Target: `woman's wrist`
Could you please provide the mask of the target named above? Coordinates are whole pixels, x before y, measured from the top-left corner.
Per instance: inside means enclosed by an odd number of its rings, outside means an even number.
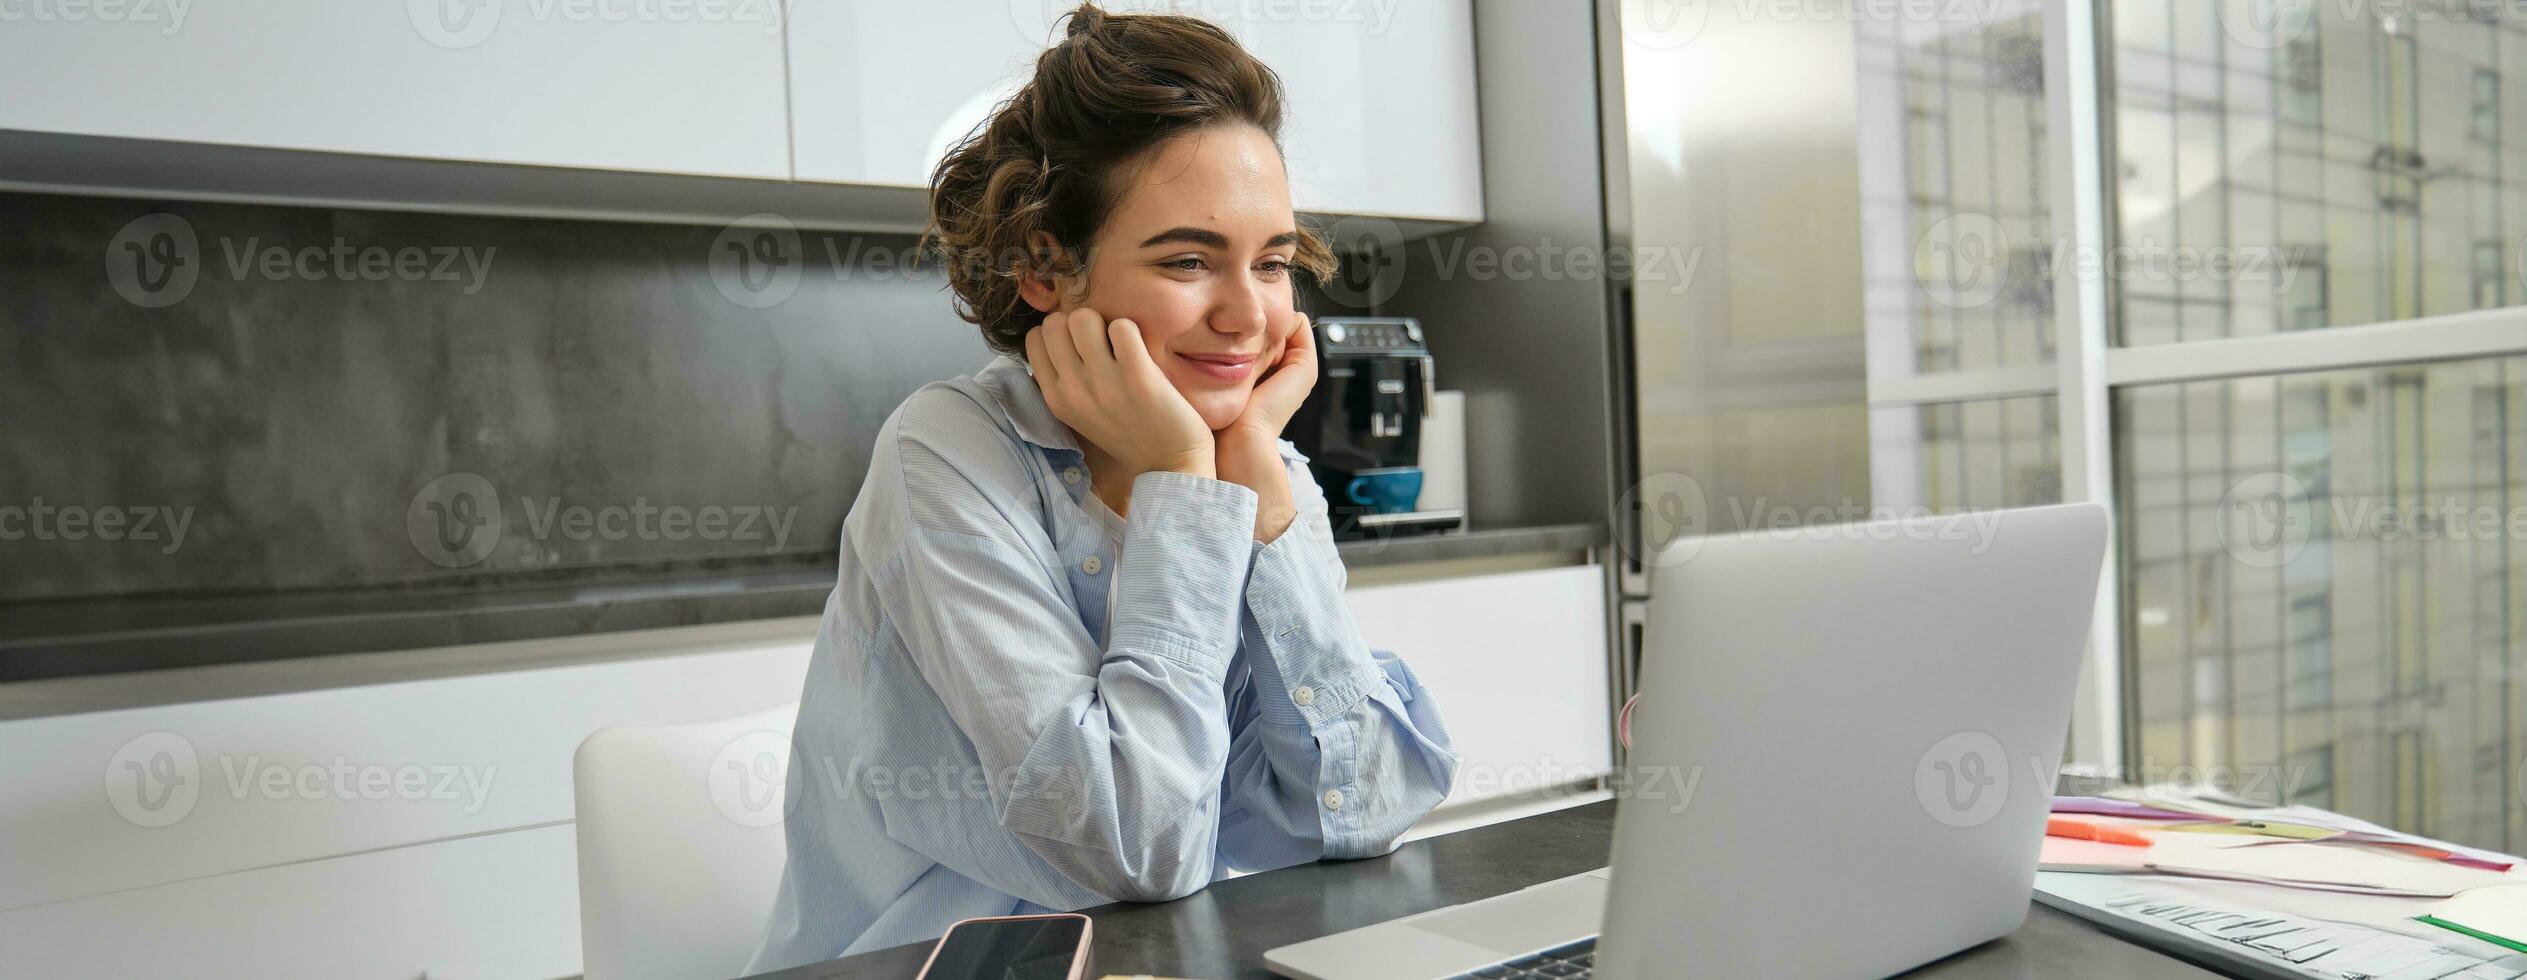
[[[1293,522],[1295,511],[1286,468],[1279,451],[1277,435],[1231,428],[1218,435],[1218,479],[1243,485],[1254,491],[1258,497],[1254,539],[1267,544],[1274,540]]]

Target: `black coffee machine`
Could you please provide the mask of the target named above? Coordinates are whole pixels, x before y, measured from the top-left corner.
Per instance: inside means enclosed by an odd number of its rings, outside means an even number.
[[[1422,428],[1435,400],[1435,367],[1418,322],[1410,318],[1344,316],[1317,320],[1313,327],[1320,362],[1318,383],[1289,425],[1287,437],[1310,458],[1311,469],[1326,498],[1335,538],[1354,539],[1434,532],[1458,527],[1464,518],[1461,510],[1425,511],[1416,508],[1423,478],[1419,465]]]

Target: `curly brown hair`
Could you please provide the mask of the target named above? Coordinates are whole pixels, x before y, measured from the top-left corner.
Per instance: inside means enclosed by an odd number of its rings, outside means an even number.
[[[1220,123],[1254,125],[1278,144],[1284,95],[1278,75],[1214,24],[1188,16],[1115,14],[1085,3],[1064,16],[1065,36],[1037,59],[1032,80],[947,153],[931,177],[925,247],[944,263],[960,317],[979,326],[989,346],[1004,353],[1022,352],[1025,335],[1046,315],[1020,299],[1019,284],[1023,278],[1067,279],[1083,271],[1087,247],[1118,201],[1137,157],[1170,138]],[[1334,255],[1317,235],[1302,225],[1292,265],[1321,280],[1334,271]],[[1035,248],[1038,233],[1048,233],[1057,248]]]

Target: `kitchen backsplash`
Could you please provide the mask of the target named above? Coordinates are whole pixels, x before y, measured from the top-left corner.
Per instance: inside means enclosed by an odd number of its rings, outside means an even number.
[[[936,268],[907,269],[912,236],[530,220],[285,207],[0,194],[0,428],[0,603],[100,596],[246,593],[539,579],[830,554],[886,414],[920,384],[978,368],[989,356],[975,329],[955,318]]]

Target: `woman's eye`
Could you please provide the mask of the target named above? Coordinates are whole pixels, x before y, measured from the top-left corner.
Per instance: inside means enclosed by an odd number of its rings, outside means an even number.
[[[1286,260],[1265,260],[1257,266],[1258,271],[1262,273],[1268,278],[1276,278],[1287,273],[1290,265]]]
[[[1204,261],[1196,256],[1162,262],[1162,267],[1178,271],[1191,272],[1201,271],[1204,267]]]

